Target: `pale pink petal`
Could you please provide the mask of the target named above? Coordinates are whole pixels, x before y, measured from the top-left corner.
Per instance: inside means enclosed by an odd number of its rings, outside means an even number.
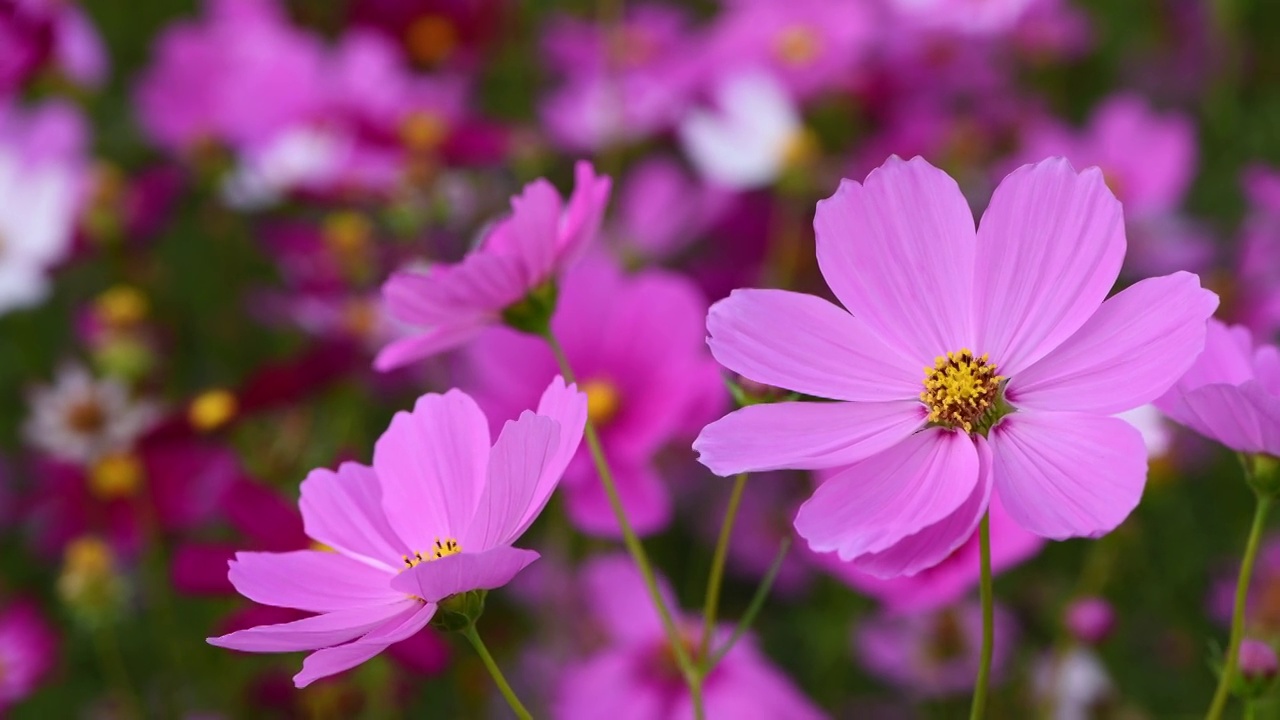
[[[1237,385],[1254,378],[1254,361],[1255,353],[1253,339],[1249,330],[1242,326],[1229,326],[1216,319],[1209,319],[1204,349],[1193,365],[1176,383],[1175,390],[1188,391],[1207,384],[1222,383]]]
[[[1272,423],[1263,410],[1265,402],[1255,401],[1255,396],[1268,394],[1253,380],[1239,386],[1221,383],[1208,384],[1180,395],[1168,407],[1169,414],[1179,422],[1235,451],[1248,453],[1277,452],[1280,448],[1268,449],[1268,439],[1272,431],[1267,427]]]
[[[819,397],[856,401],[898,400],[916,397],[922,389],[924,362],[915,362],[881,342],[865,324],[834,304],[815,296],[780,290],[734,290],[729,297],[714,304],[708,314],[709,345],[715,358],[725,367],[757,382]]]
[[[997,188],[979,226],[975,287],[976,352],[989,354],[1004,376],[1015,376],[1078,330],[1108,295],[1116,279],[1126,250],[1121,205],[1107,188],[1101,172],[1095,167],[1078,174],[1064,158],[1054,158],[1014,170]]]
[[[216,646],[249,652],[286,652],[318,649],[348,642],[357,638],[395,617],[421,605],[417,600],[407,598],[398,602],[379,606],[336,611],[282,624],[259,626],[208,639],[209,643]]]
[[[432,266],[424,272],[409,271],[397,272],[385,283],[382,290],[385,307],[391,316],[410,325],[424,326],[462,324],[480,315],[494,317],[504,308],[520,299],[531,289],[522,275],[522,268],[517,258],[474,252],[457,264]]]
[[[553,460],[548,466],[549,474],[559,475],[576,454],[581,441],[587,417],[587,404],[586,395],[574,384],[567,385],[563,377],[556,375],[544,391],[539,401],[536,411],[538,415],[550,418],[558,423],[562,430]]]
[[[953,178],[918,157],[906,162],[894,156],[868,175],[863,185],[845,179],[834,196],[818,203],[814,222],[819,267],[835,295],[855,315],[886,342],[906,353],[907,366],[921,368],[943,353],[972,345],[971,299],[975,250],[975,235],[972,211]]]
[[[319,650],[309,655],[304,661],[302,670],[294,676],[295,687],[302,688],[318,679],[336,674],[356,666],[379,654],[391,644],[407,639],[423,629],[430,621],[439,607],[431,603],[417,603],[417,608],[412,608],[386,622],[350,644]]]
[[[928,412],[918,400],[902,400],[894,402],[788,402],[753,405],[742,408],[705,427],[693,445],[702,463],[718,475],[781,469],[819,469],[851,464],[889,448],[923,427]]]
[[[888,450],[855,464],[823,483],[801,507],[795,520],[795,529],[816,552],[837,552],[842,560],[849,560],[887,549],[903,539],[951,515],[970,497],[979,475],[978,453],[972,440],[966,434],[933,427],[919,432]]]
[[[1054,413],[1030,411],[1011,414],[992,428],[988,438],[994,455],[995,489],[1009,515],[1026,530],[1051,539],[1103,536],[1122,522],[1139,502],[1146,481],[1147,455],[1142,435],[1128,423],[1117,418],[1081,413]]]
[[[322,613],[346,609],[393,603],[402,598],[388,585],[393,574],[340,554],[311,550],[277,553],[239,552],[229,564],[228,578],[240,594],[257,603]]]
[[[629,556],[619,554],[594,557],[584,565],[580,573],[586,605],[611,640],[625,642],[643,642],[662,637],[664,630],[651,596],[639,571]],[[668,608],[677,607],[673,593],[664,578],[658,578],[660,592]]]
[[[632,528],[640,536],[648,535],[662,530],[670,523],[673,511],[671,495],[661,477],[650,467],[642,462],[611,462],[611,469],[623,509]],[[621,530],[601,481],[592,469],[572,483],[564,485],[567,512],[575,527],[587,534],[614,538],[621,537]]]
[[[382,504],[390,525],[411,550],[426,553],[436,539],[457,538],[469,525],[485,482],[490,445],[487,420],[473,400],[457,389],[443,395],[428,394],[419,398],[412,413],[398,412],[375,446],[373,466],[382,485]]]
[[[1013,376],[1007,387],[1007,397],[1015,406],[1060,411],[1084,411],[1110,415],[1155,401],[1192,365],[1205,343],[1206,322],[1218,304],[1217,296],[1201,288],[1198,276],[1184,272],[1140,282],[1104,302],[1100,308],[1076,333],[1025,370]]]
[[[565,208],[560,228],[560,244],[557,250],[557,263],[562,267],[580,257],[595,239],[598,233],[610,195],[612,183],[610,177],[597,175],[592,165],[586,161],[579,161],[575,166],[575,188]]]
[[[537,552],[502,545],[479,553],[464,552],[420,563],[396,576],[391,582],[392,589],[423,599],[429,603],[437,603],[452,595],[472,590],[491,590],[507,584],[514,576],[539,557]]]
[[[890,578],[915,575],[921,571],[931,568],[946,560],[972,537],[988,508],[992,487],[992,459],[990,447],[982,436],[974,436],[974,441],[978,451],[979,467],[978,480],[969,497],[953,512],[941,520],[905,538],[886,550],[862,556],[852,561],[855,567],[877,578]]]
[[[350,462],[341,464],[336,472],[325,469],[314,469],[301,484],[300,508],[306,535],[344,554],[353,556],[389,571],[397,571],[402,568],[401,559],[411,551],[390,526],[383,509],[380,483],[371,467]]]
[[[422,333],[393,341],[379,351],[373,362],[374,368],[381,372],[391,371],[428,357],[456,348],[469,342],[497,320],[491,319],[484,319],[475,322],[436,326]]]
[[[486,242],[485,250],[497,252],[513,252],[520,258],[524,273],[524,281],[530,288],[550,277],[553,268],[562,207],[562,200],[557,190],[544,179],[538,179],[526,186],[522,194],[511,199],[513,215],[502,224]],[[500,248],[495,245],[501,236],[506,247]]]

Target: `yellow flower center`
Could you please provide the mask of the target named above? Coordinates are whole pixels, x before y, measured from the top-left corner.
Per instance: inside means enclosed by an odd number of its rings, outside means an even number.
[[[138,457],[130,452],[107,454],[92,465],[89,474],[89,487],[92,494],[102,501],[135,496],[144,478],[144,468]]]
[[[620,409],[621,399],[617,387],[611,381],[600,379],[592,379],[583,383],[581,389],[587,396],[588,419],[595,425],[600,426],[606,424],[615,417]]]
[[[58,592],[63,599],[72,603],[85,603],[96,605],[106,600],[115,571],[115,555],[110,546],[101,538],[94,536],[82,536],[69,543],[64,552],[63,567],[57,583]]]
[[[65,418],[68,427],[74,431],[83,434],[94,434],[100,432],[104,427],[107,421],[106,412],[95,395],[75,403],[67,411]]]
[[[444,557],[461,553],[462,548],[455,538],[449,538],[443,541],[437,538],[431,548],[427,552],[415,551],[412,556],[408,555],[401,556],[407,568],[412,568],[422,563],[440,559]]]
[[[817,56],[821,48],[820,36],[811,28],[804,25],[794,25],[784,28],[777,36],[775,42],[775,51],[779,59],[785,63],[794,66],[803,66],[813,61]]]
[[[149,304],[145,295],[135,287],[124,285],[117,285],[100,294],[95,300],[94,309],[102,323],[113,328],[128,328],[136,325],[145,319],[149,312]]]
[[[238,401],[234,394],[224,389],[213,389],[200,394],[191,402],[188,408],[188,420],[193,427],[202,432],[208,432],[218,429],[230,421],[236,414],[238,410]]]
[[[964,349],[936,358],[934,367],[925,369],[924,392],[919,396],[929,409],[929,422],[946,427],[962,429],[966,432],[985,432],[994,420],[993,414],[999,410],[997,403],[1003,378],[996,374],[996,366],[989,362],[988,356],[975,357],[969,349]]]
[[[785,168],[793,169],[804,167],[821,155],[820,144],[815,134],[807,128],[800,128],[787,141],[782,151],[782,163]]]
[[[448,127],[444,120],[437,115],[423,111],[417,111],[408,115],[400,126],[400,139],[408,149],[419,152],[426,152],[434,150],[446,138]]]
[[[458,35],[456,27],[448,18],[433,14],[426,14],[417,18],[408,25],[405,32],[405,44],[410,55],[417,61],[424,64],[435,64],[450,56],[458,43]]]

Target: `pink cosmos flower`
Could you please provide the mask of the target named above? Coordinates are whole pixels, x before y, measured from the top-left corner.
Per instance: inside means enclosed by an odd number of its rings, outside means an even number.
[[[1247,595],[1245,620],[1247,632],[1269,637],[1280,636],[1280,534],[1273,533],[1265,538],[1260,547]],[[1234,611],[1234,603],[1239,572],[1239,560],[1234,558],[1234,563],[1220,568],[1216,574],[1207,599],[1209,616],[1226,628],[1230,626]]]
[[[675,439],[693,437],[698,427],[722,411],[727,396],[716,364],[705,349],[701,322],[707,304],[695,286],[679,275],[653,270],[626,277],[612,260],[592,255],[564,274],[560,306],[551,325],[587,397],[589,413],[598,431],[629,521],[640,534],[659,531],[669,523],[673,507],[670,492],[654,466],[654,456]],[[558,373],[556,360],[542,339],[506,328],[492,328],[470,345],[462,357],[460,386],[472,393],[490,417],[504,417],[529,404],[549,379]],[[563,487],[569,517],[580,529],[593,534],[617,535],[619,529],[601,482],[584,447],[566,471]]]
[[[373,467],[347,462],[335,471],[316,469],[303,481],[300,503],[306,534],[334,551],[303,550],[283,553],[239,553],[230,566],[229,579],[240,593],[259,603],[318,613],[294,622],[251,628],[208,640],[212,645],[251,652],[313,651],[294,680],[300,688],[317,679],[354,667],[425,628],[444,599],[459,593],[501,587],[539,555],[511,545],[537,517],[578,446],[586,419],[586,397],[557,377],[542,396],[537,413],[527,411],[517,420],[508,422],[492,447],[486,418],[471,398],[459,391],[422,396],[411,413],[399,412],[375,446]]]
[[[925,27],[939,29],[971,35],[992,35],[1004,33],[1012,29],[1030,8],[1042,0],[890,0],[890,6],[902,17]]]
[[[1241,177],[1241,184],[1249,204],[1249,211],[1242,225],[1234,276],[1232,318],[1246,326],[1260,337],[1273,336],[1280,327],[1280,171],[1262,164],[1254,164],[1244,170]]]
[[[771,469],[850,466],[818,488],[797,514],[796,529],[816,552],[831,552],[880,578],[916,573],[945,559],[971,535],[995,493],[1016,524],[1043,537],[1101,536],[1123,521],[1141,498],[1147,468],[1142,434],[1113,415],[1154,400],[1189,367],[1203,346],[1206,320],[1218,301],[1188,272],[1146,280],[1106,300],[1125,254],[1121,208],[1095,168],[1078,174],[1061,158],[1019,168],[999,185],[976,233],[971,212],[953,179],[921,159],[892,158],[860,184],[846,180],[834,196],[818,204],[815,221],[819,268],[848,311],[819,298],[778,290],[739,290],[713,307],[708,317],[711,351],[724,366],[753,380],[838,402],[794,402],[748,406],[710,425],[694,444],[704,463],[719,475]]]
[[[0,612],[0,665],[6,670],[0,676],[0,713],[5,711],[34,692],[53,670],[57,660],[58,638],[54,629],[42,615],[33,603],[21,600]]]
[[[700,184],[673,159],[665,156],[654,156],[637,163],[620,185],[616,221],[606,234],[620,246],[625,254],[653,260],[670,259],[688,248],[727,210],[732,196],[722,189]]]
[[[589,560],[580,573],[594,621],[608,643],[595,654],[561,668],[552,715],[563,720],[583,720],[607,717],[623,717],[635,720],[687,719],[694,717],[692,703],[660,621],[637,570],[627,557],[609,556]],[[770,664],[749,635],[740,639],[703,682],[703,698],[706,717],[746,720],[773,718],[804,720],[824,717],[785,676]],[[696,617],[679,617],[690,650],[696,648],[701,636],[701,624]],[[715,643],[724,643],[732,631],[728,625],[717,629]],[[676,605],[665,583],[662,588],[670,608]]]
[[[0,0],[0,46],[6,50],[0,56],[0,98],[14,95],[44,67],[52,67],[68,79],[83,86],[96,87],[104,80],[108,67],[108,60],[102,41],[87,15],[76,4],[52,1]]]
[[[1274,345],[1255,345],[1249,330],[1241,326],[1228,326],[1214,319],[1209,322],[1204,350],[1195,363],[1157,404],[1172,419],[1236,451],[1280,456],[1280,351]]]
[[[375,367],[383,372],[458,346],[475,338],[484,328],[501,323],[504,312],[553,280],[585,251],[597,234],[612,185],[608,177],[597,176],[591,165],[584,161],[576,165],[576,188],[566,204],[551,184],[541,179],[527,185],[521,195],[512,199],[512,215],[498,223],[488,233],[479,248],[457,264],[435,266],[424,272],[405,271],[394,274],[382,288],[387,311],[395,318],[424,332],[398,340],[385,347],[375,359]]]

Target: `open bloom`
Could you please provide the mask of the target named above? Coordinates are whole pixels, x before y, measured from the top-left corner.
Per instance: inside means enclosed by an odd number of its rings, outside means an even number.
[[[457,390],[420,397],[412,413],[399,412],[375,446],[373,468],[348,462],[335,471],[315,469],[302,484],[300,503],[306,534],[334,551],[304,550],[280,553],[239,553],[230,566],[229,579],[240,593],[259,603],[318,613],[298,621],[247,629],[208,640],[214,645],[251,652],[313,651],[294,680],[298,687],[358,665],[425,627],[443,600],[458,593],[501,587],[539,555],[511,545],[538,516],[579,444],[586,419],[586,398],[557,377],[545,391],[536,413],[525,411],[518,420],[508,422],[491,447],[487,420],[471,398]]]
[[[385,307],[394,318],[424,331],[390,344],[375,358],[376,369],[390,370],[462,344],[474,338],[487,327],[500,323],[505,312],[555,279],[562,270],[579,257],[596,237],[610,192],[610,178],[597,176],[589,162],[579,162],[576,167],[576,188],[566,205],[551,184],[542,178],[526,186],[522,194],[512,200],[512,215],[495,226],[487,235],[478,249],[456,265],[430,267],[426,272],[398,272],[383,287]]]
[[[56,666],[59,641],[54,629],[37,609],[36,605],[28,601],[19,601],[5,608],[0,614],[0,665],[5,669],[0,679],[0,713],[13,706],[34,692]]]
[[[933,567],[969,538],[995,493],[1014,522],[1033,533],[1054,539],[1105,534],[1125,519],[1140,499],[1145,481],[1147,454],[1139,431],[1113,415],[1152,401],[1176,381],[1203,348],[1206,322],[1218,301],[1188,272],[1145,280],[1107,299],[1126,251],[1121,208],[1095,168],[1078,173],[1062,158],[1018,168],[998,186],[976,232],[970,210],[955,181],[920,158],[904,161],[894,157],[860,184],[846,180],[834,196],[818,204],[815,221],[819,267],[848,312],[820,298],[777,290],[739,290],[713,307],[708,319],[712,352],[723,365],[753,380],[838,402],[793,402],[748,406],[706,427],[694,446],[716,474],[783,468],[849,467],[824,483],[800,509],[794,525],[816,552],[833,552],[873,575],[891,577]]]

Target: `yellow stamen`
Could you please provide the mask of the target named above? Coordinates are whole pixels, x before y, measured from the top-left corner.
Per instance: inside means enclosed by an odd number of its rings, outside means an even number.
[[[349,210],[343,210],[330,213],[323,219],[322,235],[328,249],[342,262],[361,257],[369,247],[373,233],[373,226],[369,219],[361,213]]]
[[[134,496],[143,482],[145,469],[138,457],[131,453],[116,453],[102,457],[91,468],[89,474],[89,487],[92,494],[103,501]]]
[[[113,328],[128,328],[136,325],[145,319],[149,313],[149,303],[145,295],[135,287],[124,285],[117,285],[100,294],[94,302],[94,310],[103,324]]]
[[[428,152],[437,148],[446,137],[448,132],[448,127],[445,121],[437,115],[423,111],[410,113],[400,125],[400,139],[408,149],[419,152]]]
[[[786,64],[794,66],[803,66],[813,61],[818,55],[821,49],[821,41],[819,35],[810,27],[803,25],[792,25],[783,29],[777,36],[775,42],[775,51],[779,59]]]
[[[966,432],[973,432],[996,403],[1003,377],[995,374],[996,366],[990,363],[987,354],[975,358],[969,349],[936,357],[934,367],[925,369],[924,392],[919,396],[929,409],[928,422],[947,427],[962,429]]]
[[[193,427],[202,432],[210,432],[223,426],[233,418],[238,411],[238,401],[234,394],[224,389],[213,389],[200,394],[191,402],[188,408],[188,420]]]
[[[584,382],[581,386],[581,390],[587,395],[588,416],[593,425],[600,426],[606,424],[616,416],[621,407],[621,397],[616,385],[605,379],[592,379]]]
[[[450,538],[442,541],[438,537],[434,542],[432,547],[425,551],[415,551],[413,555],[406,555],[402,556],[406,569],[414,567],[424,562],[430,562],[444,557],[461,553],[462,549],[456,539]]]

